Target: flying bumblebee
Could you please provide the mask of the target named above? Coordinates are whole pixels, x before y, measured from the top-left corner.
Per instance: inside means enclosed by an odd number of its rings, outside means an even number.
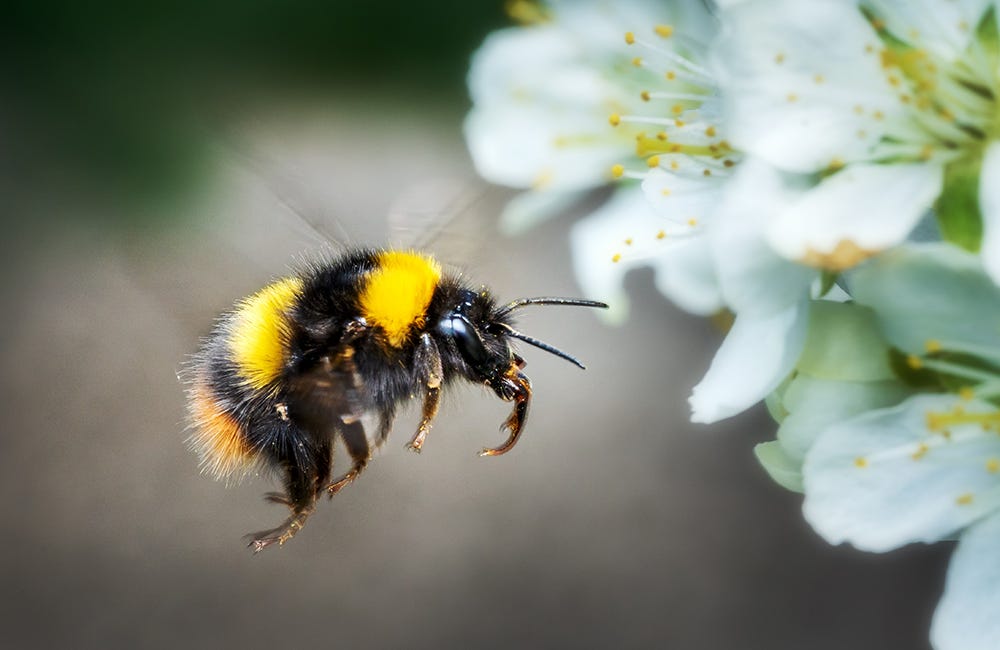
[[[273,283],[238,303],[233,311],[223,316],[192,361],[187,373],[191,447],[199,453],[203,469],[217,478],[230,478],[252,470],[274,470],[281,475],[285,492],[267,493],[266,500],[287,506],[292,513],[279,527],[247,535],[253,552],[290,540],[303,526],[323,493],[332,497],[358,477],[370,461],[372,450],[387,440],[397,408],[413,395],[422,395],[422,418],[407,448],[421,451],[438,408],[442,389],[457,378],[486,385],[502,400],[513,402],[513,410],[502,426],[508,437],[499,447],[483,449],[481,456],[503,455],[516,444],[526,422],[532,386],[523,371],[526,362],[510,349],[513,338],[542,349],[584,368],[576,358],[514,329],[513,314],[528,305],[570,305],[607,308],[602,302],[564,298],[526,298],[500,305],[486,287],[471,289],[429,255],[405,250],[359,250],[307,268],[298,274]],[[353,462],[347,472],[332,481],[334,442],[341,439]]]

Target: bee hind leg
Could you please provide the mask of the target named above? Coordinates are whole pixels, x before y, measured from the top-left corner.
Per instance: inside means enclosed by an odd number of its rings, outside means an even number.
[[[348,423],[344,423],[340,429],[340,434],[352,459],[353,465],[346,473],[326,486],[325,490],[330,498],[354,481],[366,468],[371,458],[371,450],[363,426],[359,420]]]
[[[270,546],[276,544],[280,546],[291,539],[300,530],[304,527],[306,521],[315,509],[316,501],[322,485],[328,480],[332,463],[332,446],[324,445],[315,451],[311,466],[304,470],[299,462],[285,462],[285,476],[286,492],[270,492],[263,495],[266,501],[287,506],[291,511],[289,517],[280,525],[274,528],[249,534],[244,538],[255,554]]]

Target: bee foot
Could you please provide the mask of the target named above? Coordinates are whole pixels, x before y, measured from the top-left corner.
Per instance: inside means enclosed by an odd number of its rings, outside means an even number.
[[[360,469],[355,468],[348,471],[344,476],[325,487],[329,498],[331,498],[348,485],[360,474]]]
[[[275,544],[280,546],[292,538],[304,525],[313,509],[292,514],[279,526],[275,528],[245,535],[244,539],[248,541],[247,547],[255,554]]]

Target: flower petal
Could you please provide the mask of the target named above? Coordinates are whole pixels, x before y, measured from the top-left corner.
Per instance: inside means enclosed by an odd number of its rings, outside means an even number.
[[[889,364],[889,347],[878,331],[876,316],[872,310],[855,304],[822,300],[812,302],[809,330],[804,351],[796,366],[799,373],[819,379],[866,382],[890,380],[896,376]]]
[[[723,32],[717,42],[715,68],[731,119],[726,131],[736,148],[764,158],[784,171],[809,173],[823,170],[835,164],[867,159],[869,152],[895,118],[903,113],[903,107],[886,78],[877,53],[878,37],[855,3],[832,0],[780,0],[768,2],[737,2],[722,11]]]
[[[912,542],[933,542],[943,539],[1000,507],[1000,436],[967,417],[964,424],[955,409],[959,406],[964,414],[996,413],[996,409],[985,402],[964,402],[949,395],[923,395],[912,397],[896,407],[873,411],[836,424],[823,431],[807,455],[803,470],[805,490],[804,517],[831,545],[847,541],[859,549],[878,552],[887,551]],[[940,424],[931,430],[931,421]]]
[[[889,251],[859,268],[849,275],[851,293],[858,302],[875,310],[882,333],[892,345],[912,354],[923,354],[929,341],[936,340],[946,347],[962,347],[975,346],[1000,353],[1000,288],[983,273],[978,256],[948,244],[933,243],[929,244],[912,244]]]
[[[980,254],[986,271],[996,284],[1000,285],[1000,143],[993,143],[988,148],[982,164],[980,179],[980,193],[979,198],[980,208],[983,224],[983,233]]]
[[[925,49],[952,62],[965,52],[986,10],[993,4],[992,0],[950,0],[946,2],[939,0],[868,0],[876,16],[883,21],[887,30],[900,40]]]
[[[795,264],[776,254],[764,238],[766,225],[772,214],[788,205],[798,194],[786,186],[781,174],[771,166],[757,159],[747,159],[742,162],[728,184],[721,205],[708,226],[713,255],[725,303],[738,314],[750,312],[762,315],[784,310],[807,295],[810,285],[818,275],[815,270]]]
[[[801,464],[821,432],[835,424],[869,411],[898,404],[913,392],[898,381],[841,381],[817,379],[800,373],[790,384],[783,397],[782,405],[789,412],[778,429],[777,438],[788,456]]]
[[[608,202],[589,216],[573,225],[570,240],[577,279],[587,297],[607,302],[611,308],[605,313],[612,321],[622,321],[627,314],[628,300],[623,288],[623,279],[630,269],[653,265],[657,274],[657,287],[669,298],[688,311],[705,315],[713,313],[721,307],[721,301],[704,238],[695,236],[676,240],[659,236],[670,224],[651,208],[638,188],[625,186],[618,190]]]
[[[738,315],[732,328],[716,354],[706,375],[694,389],[689,399],[693,422],[711,423],[739,413],[763,399],[779,385],[792,370],[804,344],[808,320],[808,301],[804,300],[778,313],[765,316],[745,314]]]
[[[994,650],[1000,646],[1000,546],[1000,513],[996,513],[969,528],[963,535],[952,557],[944,593],[935,613],[931,630],[931,640],[936,650]]]
[[[850,268],[870,255],[900,243],[919,222],[941,190],[943,174],[940,165],[922,163],[916,164],[875,165],[863,164],[853,165],[827,178],[778,215],[768,229],[768,239],[777,252],[789,258],[833,270]]]

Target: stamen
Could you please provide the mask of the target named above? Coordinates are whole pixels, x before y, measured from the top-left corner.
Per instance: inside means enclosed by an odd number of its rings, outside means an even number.
[[[948,412],[927,412],[926,417],[926,428],[933,432],[944,432],[955,426],[968,425],[978,425],[984,431],[995,431],[1000,432],[1000,410],[996,410],[984,412],[968,412],[959,406]]]

